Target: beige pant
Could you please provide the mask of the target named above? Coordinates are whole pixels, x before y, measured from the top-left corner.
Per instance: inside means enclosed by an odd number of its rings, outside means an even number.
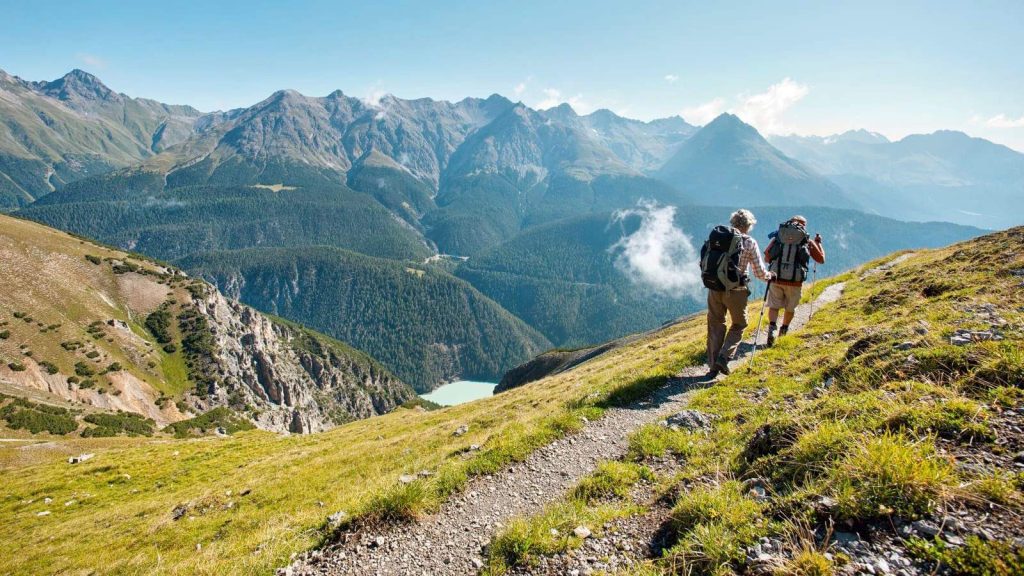
[[[792,314],[800,303],[802,286],[792,286],[773,283],[769,287],[767,299],[767,307],[770,309],[783,309]]]
[[[727,360],[732,359],[742,339],[743,332],[747,325],[746,309],[750,292],[747,288],[727,291],[708,290],[708,304],[707,321],[708,327],[707,350],[707,359],[709,368],[713,368],[716,358],[720,356]],[[726,328],[726,316],[727,312],[732,321],[727,332]]]

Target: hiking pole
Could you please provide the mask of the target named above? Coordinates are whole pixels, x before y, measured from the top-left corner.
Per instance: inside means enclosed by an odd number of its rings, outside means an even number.
[[[769,291],[772,282],[770,279],[766,285],[765,295],[763,300],[753,341],[753,348],[748,366],[752,369],[757,349],[757,343],[765,309]]]
[[[810,297],[810,312],[809,316],[813,316],[814,311],[815,297],[815,292],[817,288],[816,283],[816,277],[817,263],[815,260],[812,267],[812,285]]]

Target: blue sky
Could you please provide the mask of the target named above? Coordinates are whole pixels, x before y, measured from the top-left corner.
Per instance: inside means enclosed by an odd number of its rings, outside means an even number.
[[[68,2],[0,0],[5,29],[0,38],[0,68],[29,80],[54,79],[76,66],[94,73],[116,91],[211,110],[251,105],[283,87],[321,96],[337,89],[362,98],[389,92],[398,96],[455,99],[499,93],[541,108],[566,100],[583,113],[603,106],[627,116],[644,119],[679,114],[698,124],[721,111],[734,111],[766,133],[827,133],[863,127],[893,137],[945,128],[961,130],[1024,150],[1024,2],[903,2],[899,1],[819,2],[584,2],[549,0],[542,2],[221,2]]]

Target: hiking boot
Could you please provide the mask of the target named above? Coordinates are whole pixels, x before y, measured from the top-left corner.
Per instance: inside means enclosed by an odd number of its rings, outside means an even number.
[[[715,363],[714,369],[721,373],[725,375],[729,375],[731,371],[728,365],[728,361],[719,356]]]
[[[779,336],[785,336],[788,332],[789,327],[788,325],[784,325],[780,327],[779,332]]]
[[[705,377],[708,380],[712,380],[716,378],[719,374],[719,370],[716,368],[711,368],[708,372]]]
[[[776,324],[770,323],[768,328],[766,344],[766,348],[770,348],[774,345],[776,338]]]

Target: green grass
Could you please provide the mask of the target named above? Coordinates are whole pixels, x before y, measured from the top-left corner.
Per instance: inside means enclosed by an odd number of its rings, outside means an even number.
[[[910,441],[898,435],[886,434],[876,437],[870,437],[854,448],[853,452],[836,467],[832,478],[839,501],[838,517],[863,520],[894,515],[912,520],[923,516],[936,509],[957,485],[957,479],[949,462],[937,455],[930,441]]]
[[[606,406],[653,382],[661,382],[684,367],[686,355],[704,331],[699,319],[653,335],[566,373],[479,401],[433,411],[399,410],[387,415],[342,425],[328,432],[304,436],[280,436],[258,431],[240,432],[229,437],[175,440],[81,439],[56,452],[39,451],[24,465],[9,446],[0,446],[0,462],[7,462],[0,494],[0,515],[12,536],[0,543],[0,556],[17,560],[8,570],[16,574],[88,571],[98,567],[115,574],[161,571],[170,574],[270,573],[286,564],[291,553],[309,549],[331,538],[325,518],[337,510],[347,511],[353,525],[382,518],[404,520],[433,509],[449,495],[461,489],[472,475],[493,473],[559,437],[583,426],[583,418],[598,418]],[[235,504],[230,508],[212,507],[192,520],[171,521],[170,514],[176,505],[215,497]],[[58,500],[71,494],[90,494],[80,505],[52,511],[43,524],[37,516],[43,492]],[[435,473],[407,490],[396,490],[398,476],[424,470]],[[68,466],[66,456],[84,450],[98,455],[83,466]],[[457,438],[451,433],[461,424],[469,424],[470,432]],[[128,473],[131,481],[111,484],[106,479]],[[482,446],[479,452],[466,451],[471,444]]]
[[[672,536],[677,542],[647,570],[672,573],[741,573],[750,569],[746,564],[746,548],[761,535],[787,536],[803,525],[828,530],[828,519],[861,525],[927,517],[947,506],[998,506],[1022,513],[1021,476],[983,475],[955,467],[950,443],[962,450],[999,450],[990,419],[993,412],[1020,406],[1024,396],[1014,384],[1024,369],[1022,309],[1015,305],[1018,286],[994,272],[1024,265],[1020,250],[1006,252],[1006,246],[1024,244],[1024,231],[1017,230],[1013,239],[997,236],[982,239],[970,251],[953,248],[920,254],[880,274],[861,279],[856,273],[847,274],[843,300],[822,308],[806,328],[778,341],[774,348],[761,352],[756,370],[740,369],[711,388],[694,391],[688,406],[716,417],[713,434],[669,430],[654,423],[632,433],[626,460],[641,464],[653,458],[675,457],[682,468],[675,472],[677,499],[673,511]],[[774,569],[781,575],[829,575],[839,567],[811,537],[789,547],[786,562]],[[1007,543],[968,546],[943,560],[961,574],[1005,574],[1006,565],[993,561],[999,554],[1013,554]],[[951,347],[947,336],[960,327],[988,329],[967,307],[990,302],[1005,320],[1005,341]],[[769,496],[763,503],[753,500],[740,482],[753,479],[765,483]],[[940,437],[944,442],[942,452],[935,445]]]
[[[762,513],[762,505],[746,496],[742,485],[733,479],[714,485],[700,486],[682,494],[671,512],[671,521],[679,541],[666,552],[667,561],[674,565],[677,572],[724,573],[728,566],[741,561],[745,554],[745,547],[754,543],[757,538],[768,533],[769,523]]]

